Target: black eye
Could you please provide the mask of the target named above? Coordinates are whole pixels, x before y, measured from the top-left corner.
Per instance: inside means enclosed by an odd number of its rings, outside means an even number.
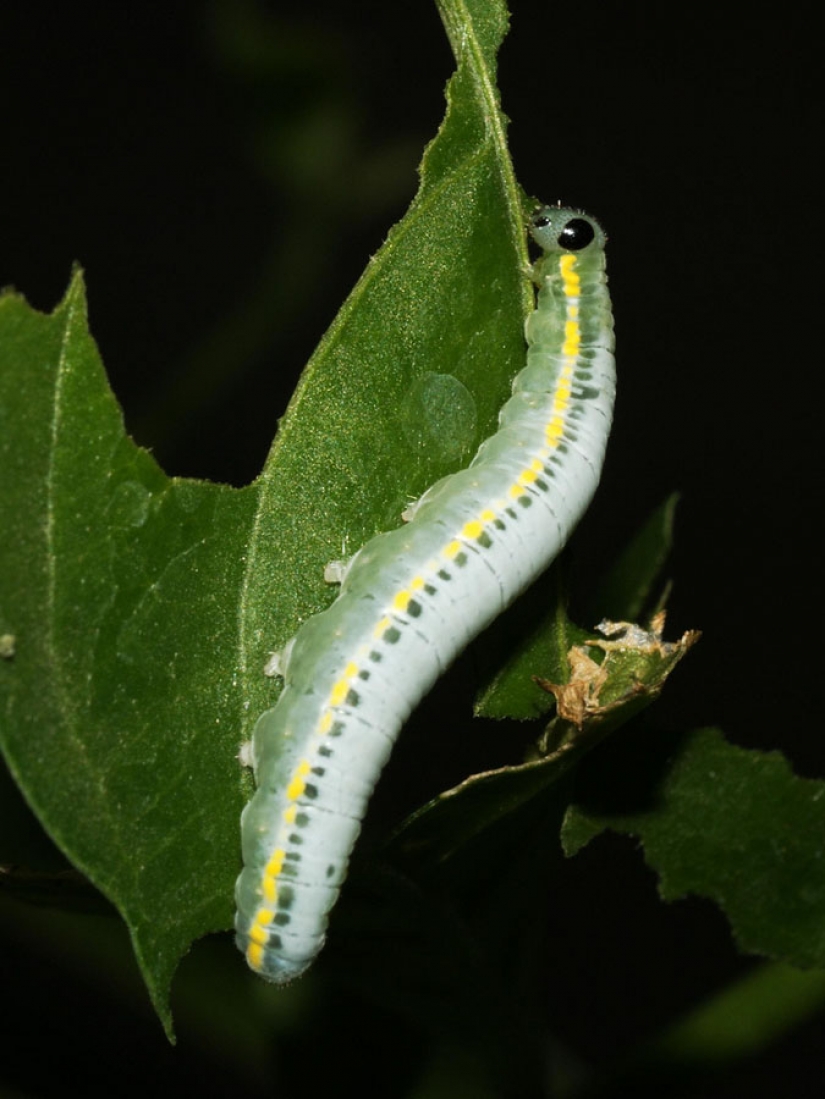
[[[538,213],[532,216],[531,221],[532,227],[535,229],[545,228],[550,222],[550,218],[546,215]]]
[[[570,251],[579,251],[588,245],[595,237],[595,231],[590,222],[582,218],[574,218],[567,222],[558,237],[558,244],[563,248]]]

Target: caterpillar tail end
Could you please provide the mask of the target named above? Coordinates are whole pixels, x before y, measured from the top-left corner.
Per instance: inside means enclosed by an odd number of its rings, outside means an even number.
[[[277,934],[270,934],[263,942],[256,926],[248,927],[248,921],[236,918],[236,932],[235,941],[238,948],[243,954],[250,969],[259,976],[270,983],[279,986],[287,985],[299,977],[311,966],[317,954],[317,950],[309,957],[294,958],[282,953],[282,945]],[[323,944],[323,940],[318,946],[318,951]]]

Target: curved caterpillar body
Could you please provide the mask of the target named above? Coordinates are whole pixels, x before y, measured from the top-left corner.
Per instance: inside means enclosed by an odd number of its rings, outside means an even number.
[[[530,233],[544,251],[532,272],[539,290],[537,308],[526,321],[527,359],[501,412],[498,431],[483,443],[469,467],[434,485],[419,501],[407,526],[374,537],[352,558],[333,606],[302,624],[281,667],[285,687],[275,707],[262,714],[253,733],[252,755],[258,789],[242,815],[243,870],[237,882],[237,942],[252,969],[273,982],[284,983],[307,969],[323,945],[328,914],[337,897],[368,800],[397,735],[410,712],[463,647],[491,621],[555,558],[591,499],[598,482],[611,421],[615,387],[612,314],[606,284],[603,231],[593,219],[569,209],[545,207],[533,214]]]

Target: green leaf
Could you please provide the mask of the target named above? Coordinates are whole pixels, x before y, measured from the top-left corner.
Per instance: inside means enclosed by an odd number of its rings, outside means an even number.
[[[239,813],[251,786],[235,758],[256,717],[276,696],[262,672],[267,656],[335,595],[321,580],[324,563],[356,549],[375,532],[398,525],[403,507],[436,479],[460,467],[492,428],[523,354],[522,321],[530,303],[521,197],[508,159],[495,85],[495,54],[506,27],[506,10],[495,0],[443,1],[440,8],[459,62],[448,88],[448,115],[422,163],[420,190],[408,213],[367,268],[305,371],[260,478],[245,490],[170,478],[128,438],[87,326],[82,278],[76,273],[63,303],[49,316],[39,315],[14,293],[0,298],[0,737],[9,766],[25,797],[61,850],[117,907],[127,924],[156,1010],[171,1034],[168,993],[175,966],[194,938],[231,926],[234,881],[240,866]]]
[[[233,602],[241,591],[246,531],[252,521],[255,492],[167,479],[148,454],[130,443],[87,328],[82,279],[77,273],[64,301],[50,317],[39,316],[14,294],[0,298],[1,523],[2,631],[15,635],[15,656],[0,663],[3,749],[13,775],[54,841],[120,910],[129,927],[151,995],[162,1014],[176,962],[195,937],[228,926],[237,856],[230,837],[243,803],[235,754],[244,711],[238,684],[238,628]]]
[[[690,893],[712,898],[726,914],[740,948],[800,967],[825,967],[825,782],[798,778],[780,753],[751,751],[728,744],[718,730],[696,730],[676,744],[662,736],[658,743],[610,744],[590,760],[577,785],[576,803],[566,813],[562,834],[565,851],[571,856],[605,828],[640,838],[646,861],[659,874],[659,893],[668,901]]]

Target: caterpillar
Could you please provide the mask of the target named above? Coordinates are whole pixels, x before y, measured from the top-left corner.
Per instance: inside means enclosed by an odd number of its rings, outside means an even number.
[[[339,894],[370,794],[408,715],[458,653],[554,560],[589,503],[598,483],[611,422],[615,388],[613,323],[605,269],[605,235],[595,219],[572,209],[542,206],[530,217],[530,233],[543,252],[531,271],[538,289],[537,306],[526,320],[527,359],[500,414],[498,430],[482,444],[469,466],[433,485],[405,515],[406,525],[368,540],[342,571],[340,593],[331,607],[307,620],[276,662],[285,684],[276,705],[258,719],[250,746],[257,790],[241,815],[244,868],[236,884],[236,941],[252,970],[280,985],[303,973],[323,947],[328,916]]]

